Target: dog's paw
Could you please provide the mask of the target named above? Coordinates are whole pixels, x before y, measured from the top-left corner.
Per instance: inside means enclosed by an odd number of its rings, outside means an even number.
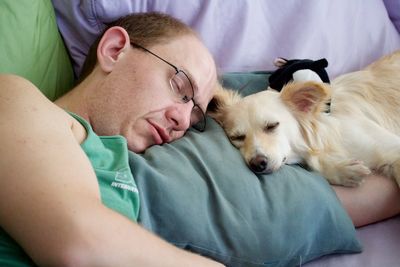
[[[338,184],[349,187],[356,187],[363,183],[365,177],[371,173],[371,170],[366,166],[365,166],[363,162],[358,160],[350,160],[342,162],[341,162],[338,167],[338,171],[337,176],[338,180]]]

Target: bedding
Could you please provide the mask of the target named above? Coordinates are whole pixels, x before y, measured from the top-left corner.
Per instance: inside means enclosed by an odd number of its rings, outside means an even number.
[[[19,1],[0,1],[1,9],[0,23],[1,27],[0,50],[0,73],[10,73],[19,75],[25,77],[38,87],[49,99],[53,100],[70,89],[73,83],[73,72],[71,68],[71,62],[62,40],[60,37],[57,26],[54,22],[55,18],[53,7],[50,1],[40,1],[23,0]]]
[[[391,21],[394,25],[399,33],[400,31],[400,2],[397,0],[383,0],[384,3],[388,14]]]
[[[304,1],[294,0],[277,1],[271,0],[231,0],[227,3],[220,1],[205,0],[201,1],[195,0],[180,1],[176,0],[121,0],[117,1],[97,0],[74,0],[67,4],[62,0],[53,0],[57,15],[58,24],[74,63],[75,74],[79,75],[84,58],[90,45],[105,27],[106,23],[128,13],[156,11],[165,12],[179,18],[193,27],[199,34],[214,56],[221,73],[239,71],[274,70],[273,61],[278,56],[290,59],[295,58],[308,58],[312,59],[327,58],[329,65],[327,69],[331,79],[340,74],[360,69],[385,54],[391,53],[400,46],[400,38],[395,26],[399,26],[400,7],[397,0],[354,0],[350,1],[344,0],[327,1],[311,0]],[[395,25],[390,19],[388,12],[395,21]]]
[[[338,263],[342,266],[386,266],[400,265],[398,253],[393,249],[399,247],[400,217],[355,230],[327,182],[316,173],[310,173],[297,166],[287,166],[275,175],[257,176],[248,170],[237,151],[232,147],[219,126],[209,118],[207,130],[202,135],[191,130],[186,137],[171,144],[153,147],[144,154],[130,153],[130,163],[141,193],[142,208],[139,219],[143,225],[179,246],[217,258],[231,266],[295,266],[327,254],[336,253],[357,253],[343,256],[333,256],[309,263],[312,267]],[[0,72],[20,74],[37,85],[51,100],[61,95],[72,86],[74,80],[71,64],[63,43],[67,46],[77,76],[90,42],[103,30],[105,24],[124,13],[132,11],[165,11],[189,23],[197,30],[214,55],[226,86],[240,89],[243,94],[252,93],[266,86],[268,72],[253,72],[257,70],[271,70],[275,56],[316,58],[327,57],[330,64],[328,70],[331,76],[359,68],[380,56],[400,48],[400,37],[390,18],[398,18],[398,14],[384,8],[397,3],[390,1],[337,1],[333,2],[313,1],[299,3],[293,0],[285,2],[232,0],[228,4],[216,1],[178,0],[119,1],[91,0],[53,1],[61,37],[57,31],[54,13],[49,1],[0,1],[0,10],[7,10],[0,17],[0,33],[7,38],[0,38]],[[376,249],[381,244],[387,245],[389,249]],[[359,239],[364,247],[364,253],[358,253],[361,248]],[[352,28],[348,26],[348,17],[352,19]]]

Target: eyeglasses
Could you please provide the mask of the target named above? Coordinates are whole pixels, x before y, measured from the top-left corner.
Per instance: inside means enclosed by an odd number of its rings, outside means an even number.
[[[205,130],[206,123],[206,119],[205,114],[195,101],[194,98],[194,92],[193,85],[187,74],[182,70],[177,67],[149,50],[135,43],[131,42],[132,47],[140,49],[152,55],[161,60],[170,66],[175,70],[175,74],[171,77],[169,81],[171,90],[175,95],[178,102],[184,104],[190,101],[194,102],[193,103],[193,107],[191,112],[190,123],[191,127],[201,132]]]

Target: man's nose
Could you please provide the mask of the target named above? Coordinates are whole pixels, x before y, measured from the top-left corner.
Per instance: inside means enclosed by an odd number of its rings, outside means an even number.
[[[172,129],[176,131],[185,131],[190,127],[191,119],[191,113],[193,108],[193,104],[192,101],[188,101],[190,102],[184,104],[178,103],[177,102],[174,106],[167,110],[166,116],[172,125]]]

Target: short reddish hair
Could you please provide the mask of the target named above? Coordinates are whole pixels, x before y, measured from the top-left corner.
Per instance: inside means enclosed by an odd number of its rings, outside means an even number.
[[[108,24],[103,33],[111,27],[116,26],[120,26],[126,30],[131,40],[140,45],[146,47],[150,47],[159,44],[165,43],[174,38],[185,35],[197,35],[190,27],[179,20],[166,14],[155,12],[151,12],[149,13],[135,13],[122,17],[115,21]],[[97,48],[103,34],[101,34],[90,48],[82,69],[82,70],[78,83],[87,77],[93,70],[97,62],[97,53],[96,55]]]

